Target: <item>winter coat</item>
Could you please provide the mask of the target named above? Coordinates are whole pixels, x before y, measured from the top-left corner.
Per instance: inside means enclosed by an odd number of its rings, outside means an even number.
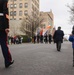
[[[8,0],[0,0],[0,30],[6,30],[4,29],[9,28],[9,19],[5,16],[8,15]]]
[[[54,43],[58,43],[56,42],[61,41],[61,43],[63,43],[63,39],[64,33],[62,30],[56,30],[53,36]]]
[[[72,48],[74,48],[74,35],[70,35],[69,37],[69,41],[72,42]]]

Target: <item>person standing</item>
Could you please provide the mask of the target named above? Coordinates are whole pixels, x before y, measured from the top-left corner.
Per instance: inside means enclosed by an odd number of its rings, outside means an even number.
[[[0,42],[3,55],[4,59],[5,68],[7,68],[14,63],[14,60],[12,60],[12,57],[8,47],[7,40],[8,35],[9,31],[9,22],[8,9],[8,0],[0,0]]]
[[[60,51],[61,47],[61,43],[63,43],[63,39],[64,33],[61,29],[60,25],[58,28],[54,33],[53,38],[55,44],[56,42],[56,44],[57,51]]]
[[[40,36],[41,35],[37,34],[37,43],[41,42],[40,41]]]
[[[49,41],[50,45],[52,41],[52,35],[50,34],[48,35]]]
[[[40,42],[43,43],[43,35],[40,35]]]
[[[34,45],[36,42],[36,35],[34,35]]]
[[[45,43],[48,43],[48,37],[46,33],[44,36]]]
[[[73,68],[74,66],[74,25],[73,28],[72,33],[69,37],[69,41],[72,42],[73,54]]]

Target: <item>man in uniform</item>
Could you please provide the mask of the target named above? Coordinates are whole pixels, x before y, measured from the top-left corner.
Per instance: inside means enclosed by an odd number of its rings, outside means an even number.
[[[8,0],[0,0],[0,42],[3,55],[5,64],[5,68],[7,68],[14,63],[14,60],[12,60],[12,57],[7,44],[7,37],[9,30],[9,22],[8,9]]]

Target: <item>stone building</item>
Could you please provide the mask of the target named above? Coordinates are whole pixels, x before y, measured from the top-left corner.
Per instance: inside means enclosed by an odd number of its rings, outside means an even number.
[[[45,27],[50,26],[49,33],[53,33],[52,32],[54,25],[54,16],[52,12],[52,10],[49,11],[51,12],[40,12],[40,19],[44,19],[43,20],[40,25],[41,28],[47,28]]]
[[[39,16],[39,0],[9,0],[9,4],[8,2],[9,6],[9,12],[10,22],[10,26],[11,32],[10,30],[10,35],[14,35],[27,34],[24,32],[23,34],[20,30],[21,24],[23,20],[27,20],[25,21],[23,22],[26,22],[25,27],[27,28],[24,28],[28,31],[27,32],[31,33],[32,24],[33,23],[29,21],[33,20],[33,22],[36,22],[38,20]]]

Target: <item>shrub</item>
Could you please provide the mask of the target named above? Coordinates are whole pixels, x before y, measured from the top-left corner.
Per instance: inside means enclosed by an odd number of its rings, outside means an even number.
[[[21,35],[21,37],[23,37],[23,38],[22,42],[25,43],[31,42],[31,38],[26,35]]]

